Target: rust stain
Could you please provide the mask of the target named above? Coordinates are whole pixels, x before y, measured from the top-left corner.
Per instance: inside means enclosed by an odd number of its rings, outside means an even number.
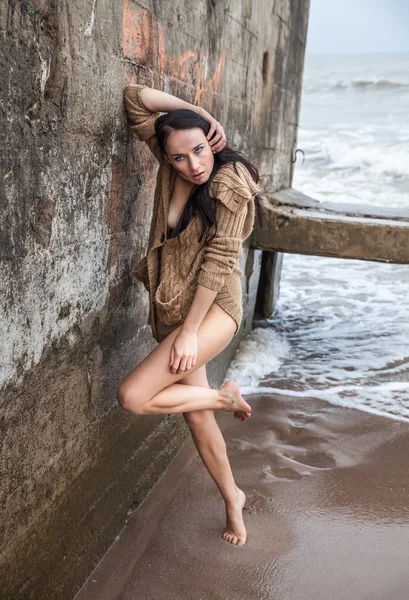
[[[112,266],[116,264],[118,257],[118,244],[119,222],[119,196],[120,198],[119,188],[121,179],[122,169],[114,159],[112,162],[111,183],[107,213],[107,223],[108,229],[111,235],[111,241],[109,251],[108,267],[110,270]]]
[[[205,78],[200,67],[199,63],[197,63],[197,80],[200,82],[197,91],[197,98],[195,103],[199,106],[203,105],[202,104],[202,98],[206,95],[210,95],[213,99],[219,93],[220,89],[224,66],[226,55],[226,49],[223,49],[222,54],[217,65],[214,73],[212,77],[206,82]]]
[[[133,9],[130,4],[130,0],[125,0],[124,4],[123,21],[123,47],[124,55],[139,64],[146,64],[153,58],[152,54],[155,46],[155,20],[151,12],[145,9]]]
[[[210,102],[214,100],[220,89],[226,54],[226,48],[222,53],[212,77],[205,78],[207,57],[202,55],[197,50],[189,50],[175,58],[168,55],[165,50],[165,36],[163,28],[149,10],[141,8],[132,8],[130,0],[125,0],[123,15],[123,47],[124,55],[134,63],[147,66],[154,72],[154,84],[159,90],[165,73],[171,74],[174,78],[191,84],[196,90],[195,104],[201,106],[204,101]],[[133,79],[132,74],[127,74],[127,83]]]

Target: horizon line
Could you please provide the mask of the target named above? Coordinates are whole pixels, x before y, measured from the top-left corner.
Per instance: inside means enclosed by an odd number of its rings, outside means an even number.
[[[338,52],[330,51],[324,52],[308,51],[307,47],[305,54],[307,56],[330,56],[361,55],[365,55],[365,56],[369,55],[390,54],[398,54],[400,55],[405,54],[409,54],[409,49],[397,51],[393,50],[361,51],[336,51]]]

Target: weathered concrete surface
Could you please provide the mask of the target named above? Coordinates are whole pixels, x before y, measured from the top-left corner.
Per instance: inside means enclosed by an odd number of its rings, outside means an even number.
[[[114,393],[122,378],[156,346],[146,322],[148,306],[144,287],[130,277],[132,262],[142,257],[147,245],[157,166],[144,145],[129,137],[123,104],[123,89],[128,80],[143,82],[204,106],[223,123],[231,145],[246,152],[260,168],[264,190],[291,186],[291,160],[295,144],[309,0],[239,1],[229,4],[180,0],[166,3],[146,2],[11,0],[0,4],[1,62],[1,141],[0,298],[2,449],[1,589],[4,597],[17,599],[71,598],[121,528],[128,510],[138,505],[171,460],[188,433],[182,417],[134,417],[118,409]],[[242,257],[245,315],[242,332],[250,328],[260,270],[262,250],[249,250],[249,240]],[[209,367],[210,384],[218,386],[240,336]]]
[[[265,250],[358,259],[372,261],[409,264],[409,211],[348,204],[322,203],[292,189],[286,189],[271,195],[267,194],[270,204],[267,214],[268,227],[265,231],[257,230],[252,237],[252,246]]]

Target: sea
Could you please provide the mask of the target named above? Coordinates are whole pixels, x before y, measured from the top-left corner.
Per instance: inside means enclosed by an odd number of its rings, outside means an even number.
[[[354,260],[284,254],[279,298],[275,312],[263,327],[256,327],[243,339],[226,375],[239,383],[242,394],[271,393],[289,397],[314,397],[334,404],[366,411],[394,419],[409,420],[409,266]],[[297,147],[305,154],[297,153],[293,182],[294,188],[320,201],[362,204],[409,210],[409,54],[373,54],[369,55],[306,56]]]

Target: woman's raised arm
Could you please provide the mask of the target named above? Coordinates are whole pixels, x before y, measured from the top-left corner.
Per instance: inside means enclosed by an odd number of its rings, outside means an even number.
[[[190,103],[170,94],[153,88],[145,87],[141,92],[141,98],[146,107],[152,111],[170,112],[170,111],[183,108],[192,110],[198,114],[211,126],[207,136],[210,145],[216,153],[226,145],[226,140],[223,128],[219,122],[215,119],[203,108]],[[215,131],[214,139],[210,140]]]
[[[153,112],[146,107],[141,98],[141,92],[146,86],[139,84],[130,84],[125,87],[124,94],[124,100],[126,112],[128,118],[131,132],[141,141],[144,141],[157,159],[159,163],[163,163],[163,158],[155,133],[155,121],[160,116],[160,112]]]
[[[149,87],[144,87],[141,91],[141,98],[144,105],[152,112],[169,112],[178,109],[188,109],[193,111],[203,117],[206,121],[211,117],[209,113],[202,108],[181,99],[168,93]]]
[[[161,159],[160,154],[158,157],[158,150],[154,140],[148,140],[154,133],[154,123],[160,112],[170,112],[170,111],[183,108],[191,110],[201,116],[210,126],[209,132],[206,136],[213,151],[218,153],[226,144],[226,139],[224,130],[220,123],[215,119],[203,108],[190,103],[166,92],[140,84],[128,84],[125,89],[125,103],[128,115],[132,124],[134,132],[141,140],[146,141],[157,158]],[[143,129],[139,126],[143,124]]]

